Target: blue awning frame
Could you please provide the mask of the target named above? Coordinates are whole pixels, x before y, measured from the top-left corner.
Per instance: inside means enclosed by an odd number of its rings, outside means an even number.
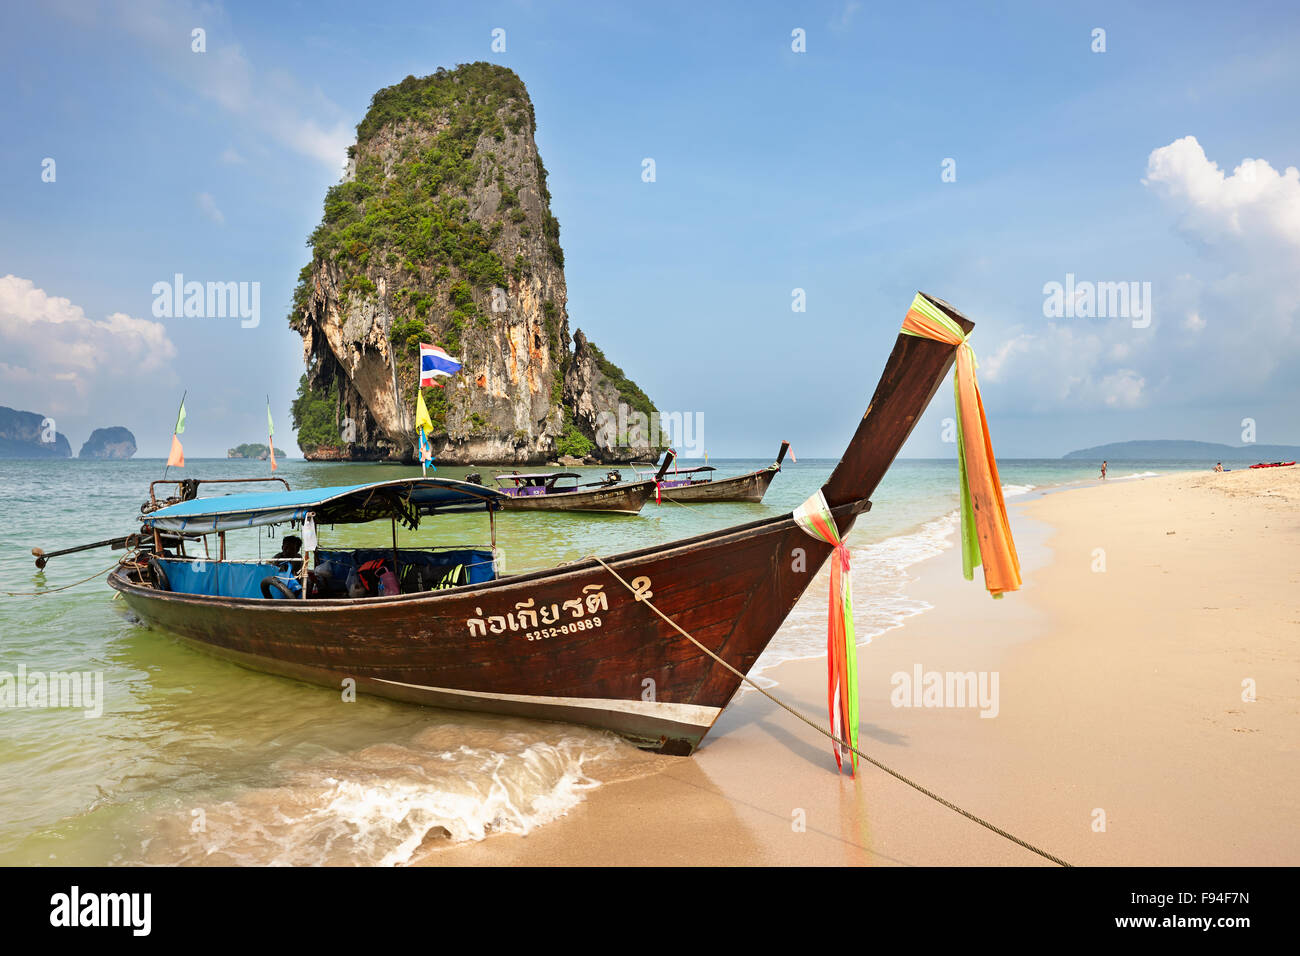
[[[175,504],[142,516],[143,525],[165,532],[199,534],[300,521],[313,513],[318,526],[394,519],[411,528],[416,528],[422,515],[500,510],[508,496],[493,488],[446,478],[423,477],[345,486],[334,486],[283,492],[247,492],[201,498]]]

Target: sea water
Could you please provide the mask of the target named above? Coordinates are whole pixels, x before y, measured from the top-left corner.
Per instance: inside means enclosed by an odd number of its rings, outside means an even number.
[[[100,577],[65,591],[50,591],[108,569],[120,553],[101,549],[51,559],[44,572],[34,569],[30,548],[52,550],[133,532],[150,483],[164,474],[160,460],[0,461],[0,592],[46,592],[39,596],[0,596],[0,677],[18,672],[91,676],[103,690],[97,709],[52,706],[58,698],[0,708],[0,864],[402,864],[437,847],[547,825],[579,803],[588,789],[643,766],[644,756],[614,735],[566,725],[438,710],[364,697],[347,704],[337,691],[249,671],[183,644],[167,632],[140,627]],[[955,544],[957,475],[955,460],[898,460],[850,535],[859,639],[879,637],[927,608],[906,593],[915,564]],[[648,504],[639,517],[548,513],[504,513],[497,517],[497,539],[510,573],[650,545],[792,511],[827,479],[835,462],[805,459],[786,463],[761,504]],[[754,670],[766,684],[781,660],[824,654],[826,595],[814,585],[795,609]],[[999,467],[1007,496],[1097,479],[1095,464],[1056,460],[1002,460]],[[294,489],[385,480],[419,473],[404,466],[281,461],[278,472]],[[429,520],[401,544],[487,543],[490,533],[485,515],[457,515]],[[255,460],[192,460],[169,477],[266,477],[269,463]],[[385,523],[320,532],[322,544],[387,545],[392,531]],[[271,556],[280,539],[251,530],[228,535],[231,557]],[[1112,480],[1204,467],[1205,463],[1115,463],[1109,469]],[[719,477],[764,467],[768,460],[714,460]],[[492,475],[493,468],[443,468],[438,476]],[[605,469],[582,469],[594,481]]]

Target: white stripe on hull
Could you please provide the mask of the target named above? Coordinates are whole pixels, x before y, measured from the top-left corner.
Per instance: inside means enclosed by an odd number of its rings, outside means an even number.
[[[707,729],[711,727],[722,709],[708,706],[649,701],[596,698],[585,698],[507,694],[471,691],[414,684],[378,678],[371,678],[378,682],[442,694],[464,697],[488,701],[492,700],[543,706],[572,707],[655,718]]]

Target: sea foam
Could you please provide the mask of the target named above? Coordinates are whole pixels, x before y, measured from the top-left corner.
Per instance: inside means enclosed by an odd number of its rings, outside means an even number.
[[[583,801],[585,792],[601,785],[589,772],[593,763],[618,760],[632,746],[609,734],[559,725],[540,725],[538,732],[466,727],[459,720],[421,732],[407,744],[386,743],[287,766],[283,783],[246,790],[231,799],[200,805],[202,830],[194,832],[192,811],[165,822],[149,841],[145,863],[241,865],[405,865],[441,847],[481,840],[494,833],[525,834],[564,815]]]

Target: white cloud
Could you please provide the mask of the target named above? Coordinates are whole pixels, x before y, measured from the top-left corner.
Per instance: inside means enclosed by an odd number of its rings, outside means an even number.
[[[838,18],[832,21],[831,28],[837,32],[845,30],[850,26],[856,14],[861,7],[859,0],[846,0],[841,9]]]
[[[1140,406],[1143,402],[1146,383],[1144,378],[1134,370],[1125,368],[1105,376],[1097,383],[1097,391],[1106,405],[1112,408],[1131,408]]]
[[[1045,328],[1021,332],[1006,339],[991,353],[978,355],[980,380],[1005,385],[1014,383],[1016,391],[1024,397],[1024,404],[1036,411],[1049,411],[1065,407],[1078,410],[1139,407],[1147,402],[1146,378],[1132,366],[1144,349],[1129,320],[1116,320],[1102,326],[1090,320],[1050,320]]]
[[[1149,328],[1134,328],[1131,320],[1053,319],[1021,324],[981,361],[980,377],[1015,387],[1020,402],[1039,411],[1136,408],[1222,402],[1247,403],[1296,392],[1295,376],[1289,371],[1300,359],[1300,174],[1294,166],[1280,172],[1263,159],[1245,159],[1228,175],[1209,159],[1196,138],[1188,136],[1151,151],[1143,183],[1161,197],[1171,218],[1190,246],[1184,253],[1196,265],[1163,279],[1152,275],[1153,319]],[[1140,261],[1129,276],[1079,276],[1090,280],[1124,280],[1144,275]]]
[[[1196,137],[1186,136],[1150,153],[1144,183],[1161,195],[1184,236],[1199,250],[1203,265],[1195,280],[1183,282],[1181,310],[1188,317],[1177,333],[1182,340],[1194,340],[1202,350],[1206,369],[1216,381],[1261,394],[1271,377],[1300,358],[1300,170],[1291,165],[1280,172],[1263,159],[1243,159],[1229,176],[1207,157]]]
[[[227,147],[221,154],[219,158],[221,162],[230,165],[243,165],[246,161],[243,156],[232,147]]]
[[[224,225],[224,215],[218,207],[214,198],[210,193],[202,192],[196,195],[196,203],[202,214],[211,221],[219,225]]]
[[[1262,159],[1244,159],[1229,176],[1208,158],[1195,136],[1186,136],[1150,153],[1144,185],[1155,187],[1180,214],[1180,225],[1191,236],[1211,246],[1229,246],[1243,243],[1252,247],[1262,243],[1280,243],[1300,252],[1300,170],[1293,166],[1280,173]]]
[[[255,135],[272,139],[337,171],[346,163],[346,150],[356,137],[352,126],[343,119],[341,109],[316,89],[306,90],[284,71],[258,71],[236,42],[230,41],[233,31],[221,7],[148,0],[125,0],[119,4],[113,18],[130,33],[151,47],[154,62],[224,111],[241,120]],[[191,30],[202,27],[206,32],[207,53],[196,53],[191,50]]]
[[[128,396],[144,378],[168,382],[176,380],[171,366],[177,352],[162,324],[116,312],[103,319],[93,319],[67,298],[51,296],[27,279],[8,274],[0,279],[0,380],[0,404],[59,417],[82,417],[89,411],[126,411],[133,404]]]

